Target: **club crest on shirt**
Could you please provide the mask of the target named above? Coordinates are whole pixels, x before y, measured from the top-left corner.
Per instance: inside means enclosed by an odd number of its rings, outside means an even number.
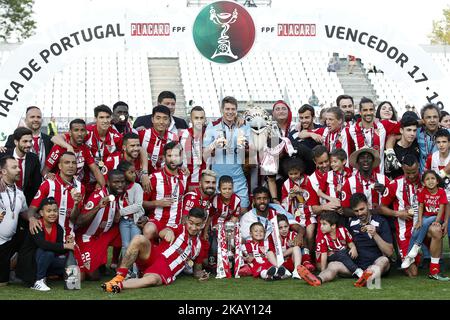
[[[341,191],[341,199],[343,202],[346,198],[346,192],[345,191]]]
[[[90,210],[94,208],[94,203],[91,201],[90,201],[86,203],[85,208],[86,210]]]
[[[308,200],[310,197],[310,193],[306,190],[303,191],[303,196],[305,201],[309,201]]]

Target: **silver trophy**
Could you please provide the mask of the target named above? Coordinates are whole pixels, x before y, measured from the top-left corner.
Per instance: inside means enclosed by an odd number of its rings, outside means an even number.
[[[234,245],[235,225],[235,222],[229,221],[225,223],[225,230],[227,245],[227,252],[230,263],[231,266],[234,262],[234,255],[233,251]]]
[[[217,14],[214,8],[215,7],[211,7],[210,12],[210,19],[216,24],[222,27],[221,35],[218,40],[218,45],[216,50],[211,59],[213,59],[218,56],[227,56],[232,58],[237,59],[238,57],[232,53],[230,44],[229,37],[226,33],[229,29],[231,24],[237,20],[238,14],[237,10],[235,8],[232,14],[225,12]]]

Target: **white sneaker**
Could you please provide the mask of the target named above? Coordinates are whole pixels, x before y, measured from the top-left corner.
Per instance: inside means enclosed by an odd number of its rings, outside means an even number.
[[[410,265],[414,263],[415,259],[416,258],[410,257],[408,254],[403,261],[401,265],[401,269],[405,269],[409,268]]]
[[[47,291],[51,290],[46,284],[44,280],[45,279],[39,279],[41,280],[37,280],[31,288],[32,289],[39,291]]]
[[[298,273],[296,269],[297,268],[295,268],[292,274],[292,278],[295,279],[300,279],[298,280],[302,279],[300,275]]]
[[[416,244],[415,243],[409,252],[408,252],[407,256],[409,256],[409,257],[414,259],[418,254],[421,248],[421,246]]]
[[[290,271],[286,269],[284,276],[281,277],[281,279],[286,279],[291,277],[292,275]]]

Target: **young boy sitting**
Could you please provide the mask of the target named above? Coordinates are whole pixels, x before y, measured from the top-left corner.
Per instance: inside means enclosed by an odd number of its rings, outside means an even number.
[[[301,250],[299,246],[294,246],[294,239],[297,234],[295,231],[290,231],[288,218],[284,215],[277,215],[278,226],[279,228],[280,238],[283,254],[285,261],[283,265],[288,271],[292,273],[292,278],[301,279],[297,272],[297,268],[301,263]]]
[[[50,289],[46,283],[46,279],[47,275],[56,275],[63,276],[65,268],[65,257],[61,256],[68,250],[74,250],[74,241],[73,237],[69,236],[65,244],[63,237],[64,232],[58,221],[59,214],[57,203],[53,197],[49,197],[44,199],[41,203],[39,210],[41,217],[40,221],[43,229],[32,235],[28,230],[24,243],[19,252],[16,272],[18,277],[20,278],[28,285],[34,284],[31,289],[42,291],[49,291]]]
[[[204,231],[203,236],[205,240],[209,239],[210,247],[210,265],[215,263],[211,263],[212,257],[214,257],[213,262],[217,256],[217,249],[218,245],[217,241],[218,231],[218,224],[230,221],[237,223],[239,220],[241,208],[240,205],[241,199],[233,191],[233,180],[230,176],[224,175],[219,180],[219,194],[215,195],[211,202],[212,208],[211,213],[208,218]]]
[[[316,252],[320,252],[321,269],[322,273],[316,278],[305,268],[301,265],[298,269],[301,276],[306,282],[313,286],[318,286],[322,284],[323,280],[321,275],[326,269],[329,262],[336,261],[343,263],[348,270],[355,276],[359,278],[355,285],[357,287],[360,282],[364,282],[373,274],[369,271],[364,272],[361,268],[359,268],[353,260],[357,258],[358,252],[350,234],[346,228],[338,225],[339,216],[334,212],[325,212],[321,214],[320,224],[320,228],[322,232],[322,237],[318,239]]]
[[[240,270],[239,275],[247,275],[249,269],[255,278],[259,276],[263,279],[270,280],[281,278],[285,275],[286,269],[284,266],[276,267],[276,258],[274,254],[274,248],[268,248],[264,246],[265,230],[263,225],[259,222],[255,222],[250,227],[251,240],[247,240],[245,244],[242,245],[242,250],[244,265]]]
[[[310,252],[314,246],[314,235],[317,222],[315,214],[312,211],[312,206],[319,204],[317,193],[314,190],[308,177],[304,172],[305,166],[303,161],[298,158],[291,158],[287,163],[286,170],[289,177],[284,183],[282,187],[282,205],[287,211],[295,215],[295,219],[300,223],[300,225],[306,228],[306,246],[304,250],[303,263],[306,267],[313,272],[315,268],[311,262]]]

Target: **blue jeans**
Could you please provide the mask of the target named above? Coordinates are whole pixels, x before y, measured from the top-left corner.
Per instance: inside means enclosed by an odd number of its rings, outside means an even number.
[[[410,242],[409,246],[408,251],[409,252],[414,244],[421,245],[427,234],[428,230],[432,223],[436,220],[436,216],[423,216],[422,220],[422,224],[421,228],[417,229],[414,229]]]
[[[55,275],[63,275],[65,268],[65,257],[61,258],[59,255],[52,251],[46,251],[40,248],[38,248],[35,255],[36,263],[36,279],[39,280],[45,278],[48,274]]]
[[[121,217],[119,225],[122,243],[122,256],[124,255],[131,241],[136,235],[140,235],[141,234],[141,230],[139,228],[134,222],[133,218],[130,218],[126,219],[123,217]]]

